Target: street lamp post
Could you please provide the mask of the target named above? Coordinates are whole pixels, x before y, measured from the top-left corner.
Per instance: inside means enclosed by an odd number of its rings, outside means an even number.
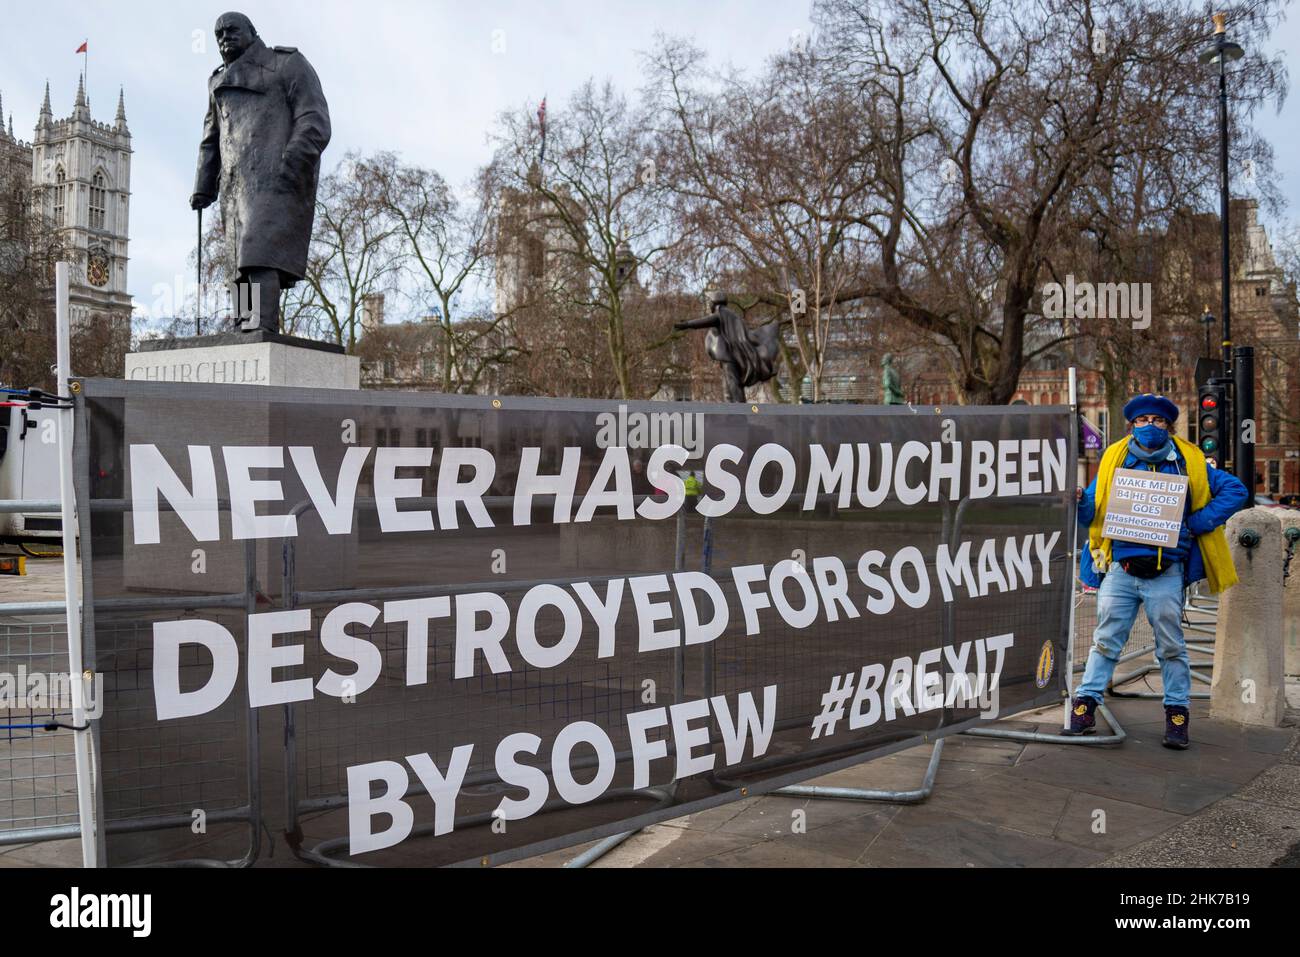
[[[1229,155],[1226,63],[1240,59],[1244,54],[1243,48],[1226,37],[1226,14],[1220,13],[1213,16],[1214,27],[1213,45],[1200,54],[1199,63],[1218,67],[1219,93],[1219,135],[1221,247],[1221,307],[1222,353],[1225,378],[1235,379],[1233,410],[1235,472],[1253,494],[1255,486],[1253,435],[1250,442],[1243,442],[1243,421],[1253,414],[1253,357],[1244,357],[1246,369],[1235,370],[1231,332],[1231,284],[1229,206]]]
[[[1221,13],[1212,16],[1215,25],[1214,44],[1199,56],[1199,63],[1218,67],[1219,93],[1221,251],[1221,313],[1223,358],[1226,374],[1230,374],[1232,363],[1232,348],[1230,318],[1230,244],[1229,221],[1229,156],[1226,63],[1242,58],[1244,49],[1226,38],[1226,15]]]

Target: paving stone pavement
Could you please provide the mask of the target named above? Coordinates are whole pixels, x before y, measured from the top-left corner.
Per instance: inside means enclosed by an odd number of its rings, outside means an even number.
[[[647,828],[595,863],[596,867],[897,867],[1266,866],[1286,860],[1300,840],[1300,717],[1292,711],[1290,726],[1277,729],[1247,728],[1208,719],[1208,702],[1193,703],[1192,748],[1182,753],[1162,748],[1163,714],[1158,700],[1114,700],[1109,705],[1130,737],[1122,746],[1103,748],[1017,742],[961,736],[947,739],[932,796],[923,804],[906,806],[770,796],[747,800]],[[930,748],[922,747],[842,771],[815,783],[868,788],[917,787],[922,779]],[[1021,716],[1014,726],[1057,730],[1059,709]],[[584,845],[510,866],[557,866],[591,845]]]
[[[64,597],[63,567],[61,558],[29,558],[26,563],[26,576],[0,576],[0,603],[13,602],[43,602],[62,601]],[[18,555],[22,554],[16,546],[0,545],[0,555]]]
[[[955,867],[1300,866],[1300,733],[1295,726],[1273,729],[1245,728],[1207,719],[1207,702],[1193,703],[1192,750],[1177,753],[1161,747],[1162,719],[1158,701],[1113,701],[1110,706],[1130,736],[1122,746],[1101,748],[1019,742],[964,736],[948,737],[932,795],[923,804],[905,805],[769,796],[747,799],[647,828],[594,864],[598,867]],[[869,788],[916,788],[922,781],[931,750],[926,745],[819,778],[819,784]],[[78,844],[66,841],[0,849],[0,867],[74,866],[80,861]],[[558,867],[591,845],[583,845],[509,865],[513,867]],[[1020,716],[1011,726],[1056,731],[1059,709]],[[278,852],[266,866],[299,866],[288,854]]]

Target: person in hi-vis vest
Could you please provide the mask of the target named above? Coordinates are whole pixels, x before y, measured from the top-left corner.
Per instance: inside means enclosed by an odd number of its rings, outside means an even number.
[[[1170,432],[1180,410],[1166,397],[1147,393],[1133,398],[1123,410],[1132,431],[1104,451],[1096,478],[1086,490],[1079,491],[1078,522],[1087,529],[1086,547],[1081,551],[1081,581],[1097,588],[1097,626],[1083,679],[1075,693],[1067,735],[1092,734],[1095,729],[1094,709],[1102,700],[1141,605],[1153,629],[1162,680],[1166,722],[1164,746],[1184,750],[1189,740],[1190,666],[1181,623],[1185,587],[1206,578],[1211,591],[1218,594],[1238,582],[1222,525],[1250,499],[1245,485],[1234,476],[1209,464],[1200,449]],[[1177,546],[1164,548],[1103,538],[1101,533],[1116,469],[1121,468],[1187,475],[1190,484]]]

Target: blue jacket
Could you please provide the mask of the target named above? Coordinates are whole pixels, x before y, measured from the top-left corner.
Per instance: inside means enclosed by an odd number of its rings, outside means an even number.
[[[1195,537],[1221,526],[1234,514],[1247,505],[1250,495],[1244,484],[1230,473],[1208,466],[1207,475],[1211,499],[1203,508],[1193,513],[1189,495],[1177,548],[1163,550],[1162,556],[1165,561],[1183,561],[1184,586],[1205,578],[1204,563]],[[1085,529],[1090,526],[1095,516],[1096,479],[1094,478],[1078,503],[1078,522]],[[1080,578],[1087,585],[1098,588],[1102,577],[1094,566],[1085,533],[1081,553]],[[1153,546],[1124,542],[1112,542],[1112,560],[1145,555],[1155,556],[1158,550]],[[1185,460],[1175,445],[1173,456],[1158,464],[1157,472],[1186,474]],[[1122,468],[1145,470],[1153,467],[1134,456],[1130,450],[1125,458]]]

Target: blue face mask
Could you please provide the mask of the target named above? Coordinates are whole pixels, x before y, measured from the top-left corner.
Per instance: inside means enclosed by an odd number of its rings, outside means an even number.
[[[1134,429],[1133,433],[1139,443],[1147,449],[1156,450],[1163,448],[1168,441],[1169,434],[1167,429],[1154,425],[1144,425]]]

